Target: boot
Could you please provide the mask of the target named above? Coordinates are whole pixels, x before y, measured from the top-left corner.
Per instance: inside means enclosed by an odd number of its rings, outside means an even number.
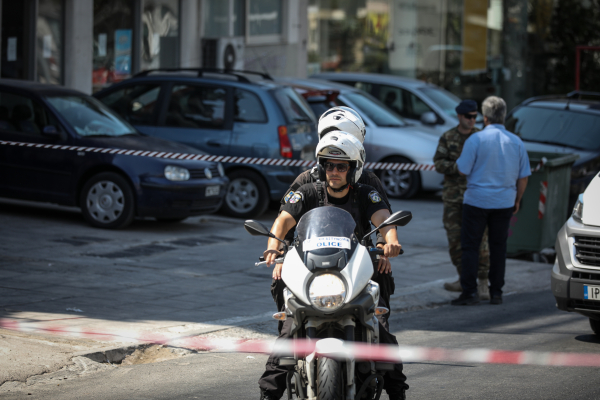
[[[265,390],[261,388],[261,393],[260,400],[279,400],[277,399],[271,395]]]
[[[488,279],[479,279],[478,290],[479,298],[482,300],[489,300],[490,298],[489,290]]]
[[[462,292],[462,288],[460,283],[460,279],[455,282],[448,282],[444,283],[444,289],[446,289],[448,291],[458,292]]]
[[[393,393],[388,393],[389,400],[406,400],[406,396],[405,389],[401,389],[401,390],[394,391]]]

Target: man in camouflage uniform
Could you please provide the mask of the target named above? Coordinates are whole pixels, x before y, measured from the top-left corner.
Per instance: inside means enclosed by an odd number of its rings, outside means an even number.
[[[461,227],[463,198],[467,185],[466,177],[460,175],[457,168],[456,161],[461,154],[466,139],[479,129],[474,127],[477,114],[477,103],[472,100],[464,100],[456,108],[459,121],[459,125],[443,134],[440,139],[436,153],[433,158],[437,172],[444,174],[443,197],[444,208],[443,219],[444,227],[447,232],[451,260],[457,270],[459,277],[461,273],[461,258],[462,254],[461,243]],[[480,250],[478,276],[479,280],[478,289],[479,298],[489,300],[488,275],[490,265],[489,256],[489,245],[486,227]],[[461,292],[460,278],[455,282],[444,284],[445,290]]]

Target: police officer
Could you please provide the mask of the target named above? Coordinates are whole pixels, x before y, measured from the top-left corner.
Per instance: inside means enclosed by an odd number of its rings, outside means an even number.
[[[361,237],[370,231],[370,223],[376,226],[383,222],[391,213],[377,190],[370,186],[358,184],[365,160],[364,148],[359,140],[346,132],[331,132],[321,139],[316,151],[319,175],[319,181],[305,184],[296,189],[293,195],[286,198],[286,203],[282,207],[280,214],[274,223],[271,232],[279,238],[291,230],[305,213],[314,208],[321,206],[333,206],[349,211],[356,223],[356,236]],[[285,390],[287,370],[279,366],[279,359],[272,355],[267,362],[266,369],[259,381],[261,392],[261,400],[278,400]],[[402,372],[402,364],[395,364],[394,370],[387,373],[384,379],[384,388],[392,400],[405,399],[406,378]],[[391,227],[380,230],[386,242],[382,247],[386,257],[394,257],[398,255],[401,247],[398,241],[395,228]],[[268,248],[264,253],[266,264],[273,264],[275,259],[280,255],[278,240],[269,239]],[[395,336],[390,334],[383,324],[380,324],[380,343],[397,344]],[[289,338],[293,320],[288,318],[282,326],[278,340]],[[281,264],[278,264],[274,273],[279,278],[281,273]]]
[[[363,144],[365,136],[365,125],[359,114],[354,110],[348,107],[341,106],[331,108],[321,115],[318,125],[319,141],[329,132],[340,131],[349,133]],[[372,279],[380,285],[381,306],[390,309],[389,302],[390,296],[396,291],[390,263],[387,257],[381,256]],[[299,187],[307,183],[317,182],[318,178],[317,166],[300,174],[294,181],[280,202],[282,208]],[[391,212],[391,206],[379,178],[372,171],[363,171],[359,178],[358,183],[374,187],[381,196],[383,201]],[[273,272],[273,280],[271,286],[272,295],[279,311],[283,311],[283,291],[284,285],[280,278],[277,267]],[[377,232],[377,247],[382,248],[385,244],[385,239]],[[292,229],[287,234],[285,238],[289,245],[293,239],[294,234]],[[383,316],[382,321],[387,330],[390,313]],[[279,331],[283,323],[279,321]]]
[[[433,160],[437,172],[444,174],[443,196],[442,196],[444,207],[443,222],[447,235],[451,260],[457,270],[459,277],[461,272],[461,229],[463,196],[466,190],[467,182],[466,178],[460,175],[457,168],[456,161],[461,155],[465,140],[480,129],[474,127],[477,114],[477,103],[473,100],[464,100],[455,108],[459,121],[458,126],[444,133],[441,137]],[[480,249],[478,276],[479,280],[478,291],[480,299],[489,300],[488,275],[490,265],[489,256],[489,246],[486,228]],[[444,284],[445,290],[460,292],[462,291],[460,279],[454,282]]]

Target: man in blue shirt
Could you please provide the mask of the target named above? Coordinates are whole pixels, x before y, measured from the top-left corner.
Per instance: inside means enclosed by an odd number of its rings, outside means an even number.
[[[531,173],[528,156],[520,137],[506,130],[503,124],[506,113],[506,103],[499,97],[492,96],[485,99],[481,106],[485,127],[482,131],[472,134],[466,141],[461,155],[456,162],[460,174],[467,177],[467,188],[464,195],[461,237],[462,254],[462,269],[460,279],[462,290],[461,295],[450,303],[454,305],[471,305],[480,303],[477,291],[477,278],[479,249],[485,228],[488,227],[490,258],[490,267],[489,276],[490,304],[501,304],[504,281],[506,257],[506,247],[510,218],[519,211],[519,204],[527,185],[528,177]]]

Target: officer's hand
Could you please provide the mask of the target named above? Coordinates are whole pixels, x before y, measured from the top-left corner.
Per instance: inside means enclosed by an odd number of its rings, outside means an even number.
[[[385,256],[390,258],[398,256],[402,247],[399,243],[386,243],[383,248]]]
[[[282,279],[281,278],[281,273],[283,264],[276,264],[276,265],[274,268],[272,275],[273,279],[278,280]]]
[[[264,251],[263,256],[266,262],[266,266],[270,266],[275,263],[275,259],[282,255],[279,251],[275,250],[271,250],[267,249],[269,250]]]
[[[520,204],[519,202],[515,202],[514,208],[513,215],[517,214],[520,208]]]
[[[389,274],[391,271],[391,264],[388,258],[384,256],[380,255],[379,257],[378,270],[379,273]]]

